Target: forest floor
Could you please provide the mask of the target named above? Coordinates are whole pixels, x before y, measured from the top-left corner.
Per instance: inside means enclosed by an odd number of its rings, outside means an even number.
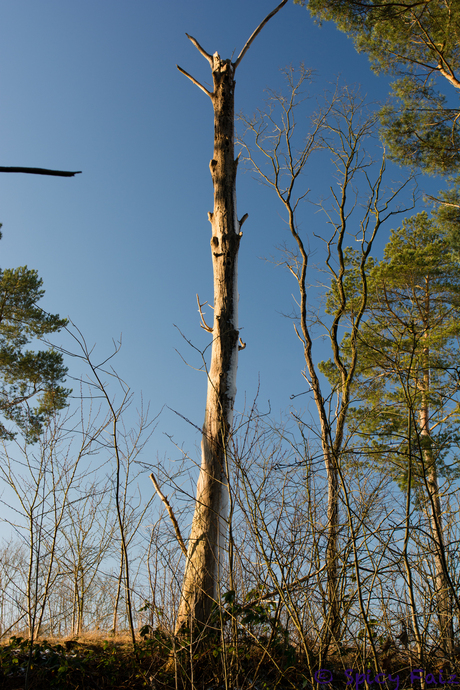
[[[297,690],[379,690],[400,690],[422,688],[421,680],[430,689],[460,687],[460,658],[458,665],[459,673],[437,655],[431,657],[423,669],[416,662],[409,649],[393,649],[379,655],[380,675],[372,669],[374,665],[369,659],[363,666],[362,655],[352,649],[345,650],[339,655],[335,654],[322,664],[312,652],[309,662],[289,644],[284,649],[270,648],[267,653],[259,646],[242,642],[237,651],[230,647],[223,648],[217,639],[192,657],[189,650],[176,654],[171,650],[170,637],[158,630],[138,641],[134,649],[129,635],[105,636],[99,633],[85,634],[77,638],[39,639],[31,646],[28,640],[17,636],[0,641],[0,690],[97,690],[102,689],[133,690],[149,688],[153,690],[235,690],[284,690],[288,688]]]

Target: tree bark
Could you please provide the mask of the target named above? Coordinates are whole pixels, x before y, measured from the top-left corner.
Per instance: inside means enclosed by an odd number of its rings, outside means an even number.
[[[214,112],[214,151],[210,166],[214,192],[214,210],[207,214],[212,227],[211,248],[214,279],[214,313],[211,360],[208,376],[207,398],[202,438],[202,462],[197,487],[195,509],[188,546],[182,592],[176,623],[176,634],[188,626],[205,626],[208,622],[213,604],[217,601],[223,554],[226,538],[229,495],[228,476],[228,449],[236,390],[239,333],[238,324],[237,257],[242,234],[241,228],[248,215],[237,220],[236,201],[236,175],[238,160],[234,156],[234,73],[253,41],[263,27],[288,1],[283,1],[263,20],[251,35],[234,63],[230,59],[222,60],[216,51],[211,57],[192,36],[187,36],[212,67],[213,89],[212,93],[179,66],[178,69],[211,98]]]
[[[210,167],[214,190],[214,210],[208,216],[212,226],[211,248],[214,279],[214,317],[211,361],[208,377],[207,398],[202,440],[202,461],[197,489],[196,504],[189,541],[181,601],[176,626],[177,632],[191,621],[206,625],[213,603],[216,599],[223,545],[227,529],[226,522],[228,501],[227,451],[236,391],[236,377],[238,353],[238,322],[237,259],[240,240],[242,235],[236,213],[236,179],[237,161],[234,157],[234,67],[230,60],[222,60],[216,52],[212,57],[214,91],[211,97],[214,110],[214,152]]]
[[[425,400],[420,411],[420,433],[423,444],[424,467],[423,472],[425,479],[428,496],[428,504],[427,508],[431,525],[431,530],[434,547],[435,579],[436,587],[436,593],[441,645],[446,653],[451,653],[453,648],[453,637],[452,614],[450,598],[450,588],[445,569],[445,548],[443,530],[442,508],[439,493],[439,486],[436,466],[431,447],[431,440],[428,426],[429,410],[428,405]],[[425,371],[425,383],[430,374]]]
[[[446,571],[446,554],[444,540],[442,510],[439,492],[438,476],[435,459],[433,454],[432,443],[429,425],[429,405],[428,400],[430,389],[430,380],[429,347],[424,347],[423,352],[424,367],[423,372],[422,395],[422,403],[419,415],[420,419],[420,434],[422,443],[423,463],[423,473],[428,495],[428,509],[434,546],[435,581],[441,645],[445,652],[451,654],[453,647],[453,630],[449,580]],[[430,309],[429,278],[425,277],[425,303],[424,336],[426,339],[430,322]]]

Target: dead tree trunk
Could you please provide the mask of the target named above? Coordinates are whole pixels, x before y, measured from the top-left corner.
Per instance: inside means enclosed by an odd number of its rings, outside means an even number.
[[[212,228],[211,246],[214,280],[214,320],[212,329],[203,322],[203,326],[212,334],[211,364],[209,369],[206,407],[202,439],[202,460],[197,488],[195,509],[188,546],[181,601],[176,622],[176,632],[191,625],[206,625],[213,603],[218,599],[218,586],[227,526],[228,488],[227,455],[236,391],[236,379],[238,352],[244,345],[239,346],[238,315],[237,266],[238,249],[242,235],[241,227],[247,216],[238,221],[236,207],[236,182],[237,160],[234,155],[234,78],[235,70],[252,42],[264,25],[288,0],[284,1],[264,19],[248,40],[236,61],[222,60],[217,52],[210,56],[193,37],[187,36],[211,65],[214,89],[212,93],[182,69],[177,68],[210,97],[214,111],[214,151],[210,166],[214,190],[214,210],[208,215]]]

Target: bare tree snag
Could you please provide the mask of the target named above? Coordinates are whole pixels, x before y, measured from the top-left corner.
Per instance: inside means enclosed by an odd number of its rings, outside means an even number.
[[[214,209],[208,216],[212,226],[211,249],[214,279],[214,318],[212,330],[212,348],[202,440],[202,462],[197,486],[195,510],[190,535],[180,604],[176,624],[176,633],[189,626],[207,624],[213,603],[218,599],[218,586],[227,528],[228,491],[227,454],[236,390],[236,378],[239,344],[238,317],[237,262],[240,241],[242,236],[241,227],[247,216],[238,221],[236,207],[236,174],[238,161],[234,155],[234,76],[236,68],[256,36],[268,20],[286,4],[288,0],[284,0],[263,21],[249,38],[235,63],[228,59],[222,60],[217,52],[210,56],[193,37],[186,35],[211,66],[213,79],[212,93],[178,65],[179,70],[211,98],[214,111],[214,151],[210,166],[214,192]]]

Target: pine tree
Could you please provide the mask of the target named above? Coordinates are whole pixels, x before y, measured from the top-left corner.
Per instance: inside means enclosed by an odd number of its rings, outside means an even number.
[[[0,438],[13,439],[16,432],[7,427],[7,422],[13,422],[25,435],[29,442],[35,441],[45,422],[57,411],[65,407],[70,391],[62,386],[67,372],[62,355],[50,348],[34,351],[25,349],[32,339],[39,338],[60,330],[67,324],[67,320],[45,312],[37,304],[43,296],[42,281],[37,272],[24,266],[14,269],[0,269],[0,413],[4,420],[0,420]]]
[[[452,647],[452,627],[449,594],[450,587],[443,536],[443,522],[439,478],[459,474],[454,451],[460,437],[457,430],[460,384],[457,369],[460,328],[460,266],[453,259],[449,247],[446,229],[424,212],[404,221],[402,227],[392,233],[385,250],[383,261],[375,263],[368,281],[368,306],[367,317],[358,337],[358,366],[354,386],[354,407],[349,416],[349,428],[364,442],[357,452],[358,462],[387,468],[402,490],[410,482],[415,494],[417,507],[429,517],[432,549],[436,573],[436,592],[441,638],[447,651]],[[321,369],[335,386],[332,362],[324,362]],[[353,317],[353,280],[348,283],[348,312]],[[336,298],[332,290],[329,296],[329,309],[333,308]],[[350,252],[347,260],[352,263],[356,261],[355,254]]]
[[[400,78],[392,85],[393,93],[398,99],[398,106],[384,109],[384,136],[389,152],[400,163],[421,166],[428,172],[447,173],[457,169],[460,158],[460,138],[458,134],[458,107],[451,107],[448,99],[456,94],[451,88],[460,89],[460,5],[457,0],[378,0],[294,0],[307,6],[315,18],[335,21],[339,29],[351,36],[358,51],[367,53],[374,71],[395,74]]]

